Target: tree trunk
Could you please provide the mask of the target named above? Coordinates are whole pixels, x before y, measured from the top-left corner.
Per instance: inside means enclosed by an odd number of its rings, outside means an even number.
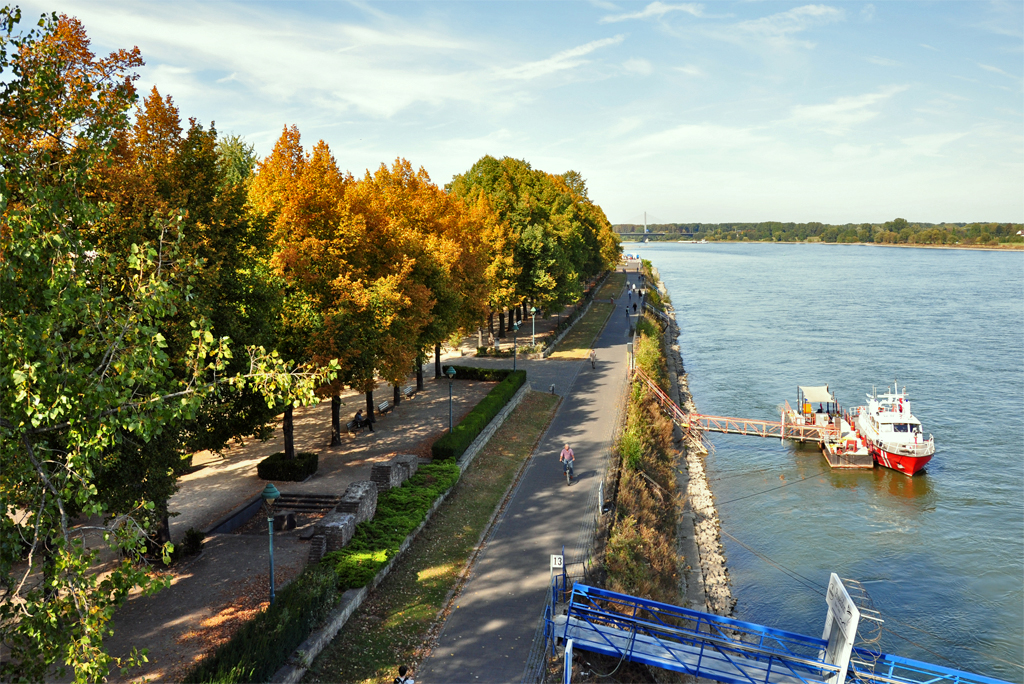
[[[498,338],[505,338],[505,313],[502,309],[499,313],[499,325]]]
[[[441,357],[441,347],[440,343],[436,343],[434,351],[435,363],[435,378],[439,378],[442,377],[441,362],[440,355]]]
[[[393,404],[396,408],[400,403],[401,397],[401,393],[399,385],[395,384],[393,388]]]
[[[522,304],[522,315],[524,321],[529,315],[529,313],[527,307],[527,302],[524,300]]]
[[[295,458],[294,439],[293,410],[293,406],[289,405],[284,414],[283,423],[284,448],[285,458],[290,460]]]
[[[495,311],[491,310],[488,316],[489,330],[491,336],[494,337],[494,312]]]
[[[418,360],[417,363],[416,371],[417,391],[422,391],[424,386],[423,381],[423,364],[421,360]]]
[[[366,400],[366,422],[370,424],[371,432],[372,430],[372,423],[375,422],[374,413],[375,409],[372,390],[365,392]]]
[[[331,409],[332,431],[330,446],[339,446],[341,443],[340,409],[341,405],[340,395],[336,394],[331,397]]]

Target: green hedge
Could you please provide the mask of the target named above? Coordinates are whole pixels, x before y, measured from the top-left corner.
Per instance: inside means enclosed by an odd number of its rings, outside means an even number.
[[[435,500],[458,481],[460,470],[456,463],[450,461],[427,464],[420,467],[415,475],[401,487],[389,490],[379,495],[375,517],[358,525],[352,539],[345,548],[325,555],[321,563],[334,569],[340,591],[365,586],[398,553],[401,543],[423,520]]]
[[[288,481],[302,481],[317,471],[318,465],[318,453],[304,452],[297,453],[295,459],[286,459],[284,452],[278,452],[262,460],[257,466],[258,478],[265,480]]]
[[[452,365],[456,372],[455,379],[483,381],[492,381],[499,382],[505,380],[512,372],[511,370],[498,368],[483,368],[467,366]]]
[[[344,590],[366,586],[397,553],[402,542],[422,522],[433,503],[458,481],[460,470],[455,462],[439,462],[421,466],[415,475],[400,486],[379,495],[375,517],[358,525],[351,541],[344,549],[325,555],[319,564],[308,566],[300,576],[277,594],[275,604],[248,622],[225,644],[195,666],[185,677],[185,683],[215,683],[266,682],[283,665],[296,649],[336,606]]]
[[[506,378],[489,392],[487,396],[450,432],[438,439],[432,446],[432,457],[437,460],[458,459],[473,441],[512,398],[526,380],[526,371],[509,372]]]
[[[243,625],[233,637],[188,672],[183,681],[189,683],[212,682],[267,682],[296,649],[337,604],[340,596],[335,575],[330,568],[322,565],[307,566],[302,574],[278,593],[274,604]]]

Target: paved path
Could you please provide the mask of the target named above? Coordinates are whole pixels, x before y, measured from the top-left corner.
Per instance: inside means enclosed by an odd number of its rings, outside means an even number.
[[[628,300],[625,294],[615,302],[618,306],[595,345],[598,357],[596,371],[585,361],[533,361],[527,373],[535,389],[548,389],[538,378],[543,373],[562,388],[563,400],[501,518],[497,521],[465,587],[442,630],[432,654],[421,665],[415,679],[429,684],[443,682],[520,682],[545,601],[545,592],[549,582],[549,556],[565,547],[567,558],[578,557],[585,553],[598,504],[598,491],[604,472],[626,378],[628,329],[625,307]],[[565,442],[572,444],[576,457],[576,483],[567,487],[557,456]],[[629,274],[629,283],[636,282],[636,273]]]

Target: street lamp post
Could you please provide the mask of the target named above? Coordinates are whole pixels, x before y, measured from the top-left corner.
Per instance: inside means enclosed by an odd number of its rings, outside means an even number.
[[[455,377],[456,373],[453,366],[449,366],[446,372],[449,379],[449,432],[451,432],[453,428],[452,396],[452,392],[453,378]]]
[[[535,316],[537,312],[536,307],[531,307],[530,312],[531,312],[532,324],[531,346],[535,346]]]
[[[517,332],[519,328],[519,324],[517,322],[513,322],[514,344],[513,370],[514,372],[516,369],[517,347]]]
[[[268,517],[269,557],[269,568],[270,604],[273,605],[275,597],[274,559],[273,544],[273,506],[280,493],[274,485],[268,482],[261,495],[268,508]]]

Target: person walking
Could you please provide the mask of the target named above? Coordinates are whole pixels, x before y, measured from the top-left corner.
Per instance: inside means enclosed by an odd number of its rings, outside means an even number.
[[[394,679],[394,684],[415,684],[414,679],[411,677],[407,676],[408,671],[408,667],[405,665],[400,665],[398,672],[399,676]]]
[[[596,369],[596,350],[592,349],[591,350],[589,354],[589,359],[592,365],[592,369]]]
[[[573,451],[567,442],[560,453],[559,460],[563,465],[564,471],[566,475],[567,485],[570,485],[574,474],[574,461],[575,459]]]

